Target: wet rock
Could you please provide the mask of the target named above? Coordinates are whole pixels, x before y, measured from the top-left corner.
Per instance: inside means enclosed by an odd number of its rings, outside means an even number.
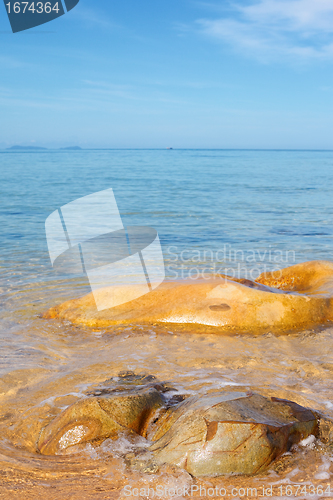
[[[301,328],[311,328],[333,320],[333,263],[326,261],[314,261],[295,265],[274,273],[263,273],[255,282],[245,279],[236,279],[226,276],[216,275],[211,278],[185,281],[165,282],[151,292],[127,303],[97,312],[93,295],[89,294],[82,298],[68,301],[59,306],[52,308],[43,315],[44,318],[57,318],[94,327],[107,327],[111,325],[136,324],[151,324],[155,325],[169,323],[184,325],[191,324],[191,331],[198,325],[210,325],[217,334],[231,331],[261,333],[269,331],[288,331]],[[120,293],[125,294],[130,292],[125,288]]]
[[[279,459],[275,461],[273,467],[272,467],[275,472],[279,474],[287,472],[290,472],[294,467],[295,469],[295,459],[296,458],[291,455],[284,455],[279,458]]]
[[[130,453],[125,456],[125,464],[130,468],[137,471],[148,474],[152,474],[156,473],[159,469],[159,465],[154,459],[152,453],[146,452],[140,453]]]
[[[94,389],[89,389],[85,394],[89,396],[101,396],[110,395],[121,392],[130,391],[146,388],[153,388],[162,393],[164,393],[177,390],[167,382],[161,382],[157,380],[155,376],[143,373],[138,374],[132,371],[119,372],[118,376],[109,379],[100,384]]]
[[[179,404],[177,408],[161,417],[158,427],[150,438],[155,442],[150,448],[157,463],[166,463],[181,467],[195,477],[206,476],[217,476],[225,474],[254,474],[267,468],[271,462],[289,449],[291,445],[305,438],[316,431],[317,419],[313,412],[292,402],[275,398],[268,398],[255,394],[233,393],[217,393],[202,397],[192,397]]]
[[[58,454],[70,447],[78,444],[96,440],[103,440],[109,437],[115,436],[121,431],[133,431],[144,436],[150,421],[154,416],[157,410],[163,405],[164,401],[160,393],[154,388],[146,388],[133,392],[128,391],[124,394],[113,395],[105,397],[93,397],[82,400],[70,406],[42,430],[38,443],[38,450],[45,455],[51,455]]]
[[[38,450],[45,455],[67,453],[90,441],[96,446],[105,441],[104,445],[115,451],[121,434],[133,442],[129,450],[122,446],[124,462],[133,469],[147,473],[155,473],[163,464],[184,469],[193,476],[219,476],[225,474],[254,474],[265,469],[293,445],[313,434],[330,439],[332,426],[328,419],[318,423],[319,415],[290,401],[276,398],[269,398],[256,394],[232,391],[215,393],[204,396],[190,396],[176,395],[168,398],[163,395],[163,384],[150,376],[128,373],[111,379],[103,384],[121,383],[129,386],[122,392],[86,398],[70,406],[42,430],[38,443]],[[135,443],[139,435],[147,439],[143,448]],[[161,392],[149,384],[153,383],[162,386]],[[144,386],[132,387],[134,381]],[[108,437],[118,441],[107,441]]]
[[[333,421],[329,417],[322,415],[318,415],[318,427],[317,436],[324,444],[333,445]]]

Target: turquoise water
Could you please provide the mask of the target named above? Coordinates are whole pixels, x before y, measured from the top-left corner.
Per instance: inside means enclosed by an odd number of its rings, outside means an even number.
[[[258,271],[280,267],[314,259],[333,259],[333,151],[260,151],[238,150],[89,150],[76,152],[50,151],[25,152],[0,151],[0,160],[2,177],[0,222],[1,228],[1,287],[3,295],[9,290],[21,291],[34,282],[47,282],[56,278],[61,281],[63,290],[72,285],[67,276],[55,275],[48,257],[44,226],[45,218],[57,208],[77,198],[111,187],[114,191],[124,225],[151,225],[158,231],[164,252],[167,276],[171,278],[186,276],[189,271],[195,277],[197,268],[229,271],[240,265],[237,272],[242,275],[249,269],[257,267]],[[214,268],[214,262],[220,265]]]

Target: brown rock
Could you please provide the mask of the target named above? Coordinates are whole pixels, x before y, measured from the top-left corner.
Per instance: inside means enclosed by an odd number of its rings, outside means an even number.
[[[48,425],[43,430],[38,441],[38,450],[45,455],[51,455],[58,454],[69,447],[97,439],[104,439],[117,435],[118,431],[130,430],[144,436],[150,420],[155,413],[163,404],[163,398],[155,388],[149,388],[139,391],[115,396],[87,398],[71,405]]]
[[[137,470],[153,473],[163,464],[182,468],[194,476],[218,476],[224,474],[254,474],[265,469],[276,458],[289,449],[291,445],[314,433],[321,436],[326,427],[318,427],[316,415],[311,411],[292,402],[275,398],[267,398],[256,394],[236,392],[221,392],[203,396],[190,397],[173,406],[163,399],[159,391],[152,387],[136,388],[119,394],[102,397],[89,397],[70,406],[42,430],[38,443],[38,449],[44,456],[71,452],[71,446],[75,451],[82,443],[92,442],[96,445],[108,438],[117,436],[120,431],[131,432],[146,437],[154,443],[150,448],[124,457],[127,464]],[[139,378],[136,374],[125,374],[123,378],[130,382],[150,381],[149,376]]]
[[[176,410],[167,413],[158,423],[158,428],[150,438],[155,442],[150,448],[157,463],[166,463],[183,468],[195,477],[206,476],[217,476],[225,474],[254,474],[267,468],[273,460],[289,449],[291,445],[305,438],[316,431],[317,419],[313,412],[292,402],[275,398],[268,398],[255,394],[248,394],[236,393],[217,393],[202,397],[192,397],[179,404]]]
[[[324,415],[318,415],[318,429],[317,436],[324,444],[331,445],[333,444],[333,423],[332,419]]]

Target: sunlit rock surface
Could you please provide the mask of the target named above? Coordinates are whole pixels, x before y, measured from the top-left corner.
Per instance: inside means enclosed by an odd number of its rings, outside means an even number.
[[[261,275],[256,282],[220,276],[215,276],[208,279],[166,282],[153,291],[137,299],[116,307],[97,312],[93,294],[89,294],[79,299],[71,300],[50,309],[42,316],[46,318],[56,318],[68,320],[73,323],[97,327],[106,327],[111,325],[134,324],[192,324],[192,329],[197,325],[210,325],[217,333],[230,332],[248,332],[259,333],[269,331],[288,331],[301,328],[311,328],[333,320],[333,263],[326,261],[313,261],[292,266],[278,272]],[[102,289],[100,293],[112,293],[112,287],[108,289]],[[126,295],[126,287],[121,292]]]
[[[150,448],[157,462],[167,463],[181,467],[195,477],[206,476],[218,476],[224,474],[254,474],[268,467],[272,461],[290,448],[292,444],[300,441],[316,431],[317,423],[315,413],[292,402],[275,398],[267,398],[260,395],[233,392],[233,393],[217,393],[202,397],[192,397],[180,404],[177,409],[161,418],[155,433],[151,438],[156,441]]]
[[[313,434],[320,436],[324,435],[319,428],[316,414],[310,410],[290,401],[276,398],[269,398],[256,394],[233,391],[213,393],[205,396],[190,396],[180,403],[172,403],[170,398],[164,397],[163,392],[170,389],[163,384],[155,383],[157,388],[148,387],[126,391],[120,395],[89,397],[70,406],[42,430],[38,443],[39,453],[46,455],[54,455],[76,453],[80,445],[90,443],[97,447],[106,440],[125,433],[147,439],[146,451],[139,450],[126,456],[126,462],[131,468],[154,474],[163,463],[182,468],[195,477],[208,476],[218,476],[226,474],[254,474],[265,469],[293,445]],[[325,433],[329,427],[330,422],[326,420],[323,427]]]
[[[43,429],[38,442],[38,450],[45,455],[55,455],[72,446],[91,441],[104,439],[117,435],[120,431],[129,430],[133,431],[144,436],[150,419],[157,409],[161,407],[164,402],[160,393],[155,388],[148,388],[132,393],[102,397],[95,397],[84,399],[70,406],[47,426]]]

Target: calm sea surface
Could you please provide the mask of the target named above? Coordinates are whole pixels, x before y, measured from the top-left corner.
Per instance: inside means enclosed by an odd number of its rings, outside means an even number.
[[[194,276],[202,269],[219,270],[251,277],[265,269],[272,269],[315,259],[333,260],[333,151],[165,150],[111,150],[24,152],[0,151],[1,182],[0,187],[0,332],[2,344],[0,370],[0,460],[4,477],[0,481],[0,493],[4,496],[21,498],[24,490],[37,499],[47,491],[48,498],[91,498],[81,491],[88,476],[92,498],[119,498],[125,472],[120,455],[109,471],[105,471],[105,456],[95,451],[82,456],[56,458],[47,460],[36,453],[36,440],[43,425],[74,401],[84,396],[91,385],[107,379],[123,370],[151,373],[161,380],[169,380],[185,393],[203,393],[231,386],[238,386],[265,394],[285,397],[333,415],[333,334],[330,328],[280,337],[268,334],[261,337],[237,336],[231,338],[208,335],[179,336],[172,333],[160,335],[152,328],[148,331],[135,329],[94,331],[59,322],[39,319],[39,314],[51,306],[89,291],[84,278],[61,275],[52,269],[47,251],[44,224],[48,215],[61,206],[80,197],[108,188],[113,189],[124,225],[151,226],[158,231],[165,258],[167,278]],[[274,481],[290,478],[294,481],[329,481],[333,457],[312,448],[296,449],[292,459],[297,461],[279,475],[271,470]],[[172,480],[182,484],[193,479],[171,475]],[[137,474],[135,481],[145,484],[146,478]],[[263,485],[269,485],[267,477],[262,477]]]
[[[76,152],[53,151],[33,152],[0,152],[1,178],[1,210],[0,214],[1,240],[1,285],[5,292],[10,288],[19,289],[35,282],[54,278],[47,251],[44,226],[46,217],[57,208],[79,197],[111,187],[114,191],[124,225],[148,225],[158,230],[167,263],[177,261],[182,264],[216,260],[223,261],[226,267],[237,261],[273,263],[287,259],[289,264],[315,259],[332,259],[333,252],[333,151],[255,151],[225,150],[92,150]]]

